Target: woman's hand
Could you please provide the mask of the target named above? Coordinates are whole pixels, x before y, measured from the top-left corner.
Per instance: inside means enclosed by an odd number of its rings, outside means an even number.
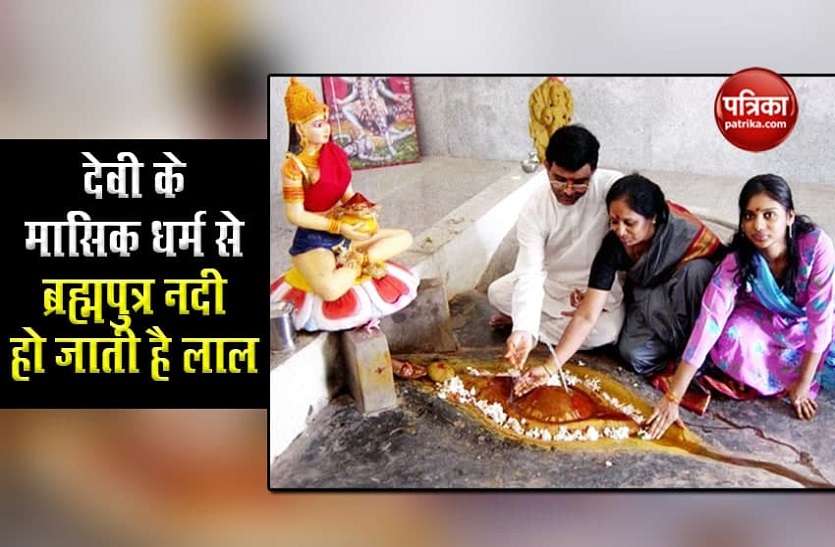
[[[351,224],[343,222],[340,227],[340,234],[348,239],[352,241],[364,241],[370,238],[372,236],[366,232],[360,230],[361,223],[355,224]]]
[[[818,407],[817,403],[810,397],[810,385],[801,378],[789,390],[788,395],[798,417],[803,420],[811,420],[816,415]]]
[[[543,366],[534,366],[526,371],[515,383],[513,387],[513,393],[514,397],[521,397],[536,388],[545,385],[552,374]],[[552,360],[551,366],[555,365]]]
[[[670,426],[675,423],[683,427],[683,423],[679,415],[679,404],[670,400],[665,395],[656,405],[652,414],[646,424],[648,428],[649,438],[653,440],[661,438]]]
[[[646,424],[648,428],[649,438],[653,440],[661,438],[673,423],[677,423],[681,428],[685,426],[679,415],[679,404],[699,368],[683,360],[680,361],[670,382],[668,390],[656,405]]]

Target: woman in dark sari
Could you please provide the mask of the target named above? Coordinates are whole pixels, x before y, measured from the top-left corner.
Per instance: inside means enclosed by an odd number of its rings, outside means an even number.
[[[603,309],[608,294],[619,272],[625,272],[626,318],[618,343],[619,353],[636,372],[647,375],[659,372],[665,368],[671,358],[677,358],[687,341],[690,330],[699,312],[702,294],[715,268],[713,260],[722,248],[719,238],[685,208],[666,201],[663,193],[657,185],[641,175],[635,174],[623,177],[614,183],[606,197],[611,231],[604,239],[592,265],[587,292],[576,295],[577,309],[548,366],[532,367],[520,378],[514,389],[517,397],[543,384],[579,349]]]

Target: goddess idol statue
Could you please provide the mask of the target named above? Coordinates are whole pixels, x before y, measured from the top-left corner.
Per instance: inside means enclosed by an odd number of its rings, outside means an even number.
[[[290,128],[289,149],[281,168],[284,211],[289,222],[297,227],[291,248],[292,267],[271,285],[271,306],[275,307],[283,301],[290,301],[294,307],[293,321],[296,329],[309,331],[324,330],[330,331],[348,329],[363,325],[402,309],[415,298],[419,280],[409,268],[388,261],[410,247],[413,238],[408,231],[400,229],[383,229],[378,226],[376,205],[352,189],[351,173],[346,153],[330,139],[331,129],[328,120],[328,106],[318,101],[314,92],[292,77],[284,98]]]

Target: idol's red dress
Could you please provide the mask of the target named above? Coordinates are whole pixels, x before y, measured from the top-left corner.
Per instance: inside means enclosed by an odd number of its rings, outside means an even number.
[[[355,285],[337,300],[325,301],[311,290],[310,286],[296,268],[292,268],[271,284],[271,308],[283,301],[291,302],[294,306],[293,322],[297,330],[315,331],[320,330],[333,331],[353,328],[396,312],[408,305],[416,297],[419,280],[409,268],[392,262],[387,262],[383,265],[387,273],[384,277],[377,279],[362,275],[355,280]],[[331,142],[322,146],[319,158],[320,179],[315,183],[304,187],[304,206],[307,211],[323,213],[336,206],[347,188],[351,178],[351,172],[347,157],[339,146]],[[290,252],[295,255],[317,248],[332,248],[342,245],[348,246],[350,242],[341,236],[322,231],[298,228]]]

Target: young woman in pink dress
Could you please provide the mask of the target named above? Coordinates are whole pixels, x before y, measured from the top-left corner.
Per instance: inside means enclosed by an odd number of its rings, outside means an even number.
[[[660,438],[672,423],[679,421],[679,404],[690,383],[707,358],[726,375],[764,396],[788,396],[798,418],[808,420],[816,415],[818,407],[815,399],[821,387],[835,387],[835,346],[833,334],[835,327],[835,302],[833,298],[833,274],[835,255],[831,238],[806,217],[796,214],[790,188],[783,178],[770,174],[753,177],[744,185],[739,200],[739,228],[731,244],[731,251],[716,270],[702,300],[701,311],[669,388],[649,419],[651,437]]]

